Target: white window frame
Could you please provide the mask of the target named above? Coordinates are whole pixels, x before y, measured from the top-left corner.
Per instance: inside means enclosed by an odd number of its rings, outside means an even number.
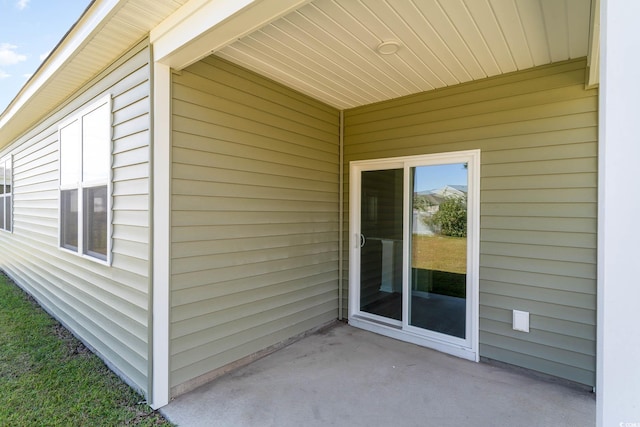
[[[112,100],[111,95],[105,95],[77,112],[72,116],[59,124],[58,129],[59,196],[58,201],[59,220],[58,227],[58,246],[61,251],[71,253],[91,261],[110,266],[112,262],[112,189],[113,173],[112,163],[113,153],[113,123]],[[83,118],[104,105],[108,105],[109,117],[109,143],[108,174],[106,179],[83,182],[83,147],[82,134]],[[85,253],[84,230],[84,221],[85,217],[84,206],[84,189],[93,188],[106,185],[107,191],[107,248],[106,259],[102,259],[93,255]],[[78,183],[62,185],[62,130],[77,121],[79,122],[80,130],[79,159],[80,163],[79,168]],[[62,232],[63,222],[62,193],[66,190],[77,190],[78,212],[78,246],[76,251],[63,246]]]
[[[0,203],[4,204],[3,216],[1,217],[0,231],[8,233],[13,233],[13,222],[14,190],[13,167],[13,157],[11,154],[0,158],[0,164],[5,166],[7,162],[11,165],[11,189],[9,193],[0,194]],[[7,229],[6,218],[6,200],[7,196],[11,197],[10,208],[10,229]],[[6,167],[3,168],[5,175],[6,173]],[[3,178],[3,185],[4,183],[4,177]]]

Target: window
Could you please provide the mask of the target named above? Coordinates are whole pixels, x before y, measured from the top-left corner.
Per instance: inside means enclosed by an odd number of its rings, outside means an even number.
[[[111,156],[111,97],[106,97],[62,124],[59,129],[60,149],[60,247],[74,252],[108,262],[110,250],[110,226],[109,191]]]
[[[0,160],[0,229],[11,232],[12,230],[12,158],[10,156]]]

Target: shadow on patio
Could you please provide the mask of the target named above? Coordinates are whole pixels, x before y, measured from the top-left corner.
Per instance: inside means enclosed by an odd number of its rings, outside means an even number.
[[[340,325],[307,337],[289,346],[189,393],[180,396],[160,411],[172,421],[182,427],[195,426],[418,426],[587,426],[595,424],[595,398],[592,393],[515,370],[484,363],[474,363],[344,325]]]

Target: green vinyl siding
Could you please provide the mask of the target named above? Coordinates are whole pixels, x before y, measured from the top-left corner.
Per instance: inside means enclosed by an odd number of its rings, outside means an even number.
[[[480,355],[590,385],[595,384],[597,177],[597,91],[584,89],[585,60],[574,60],[455,86],[345,111],[344,190],[349,191],[349,161],[477,149],[481,150],[480,308]],[[516,332],[511,327],[513,309],[530,312],[531,333]],[[348,297],[345,291],[344,308]]]
[[[14,161],[14,233],[0,233],[0,268],[37,299],[43,307],[67,326],[133,386],[144,393],[148,392],[150,366],[149,343],[149,172],[150,51],[144,40],[83,88],[63,106],[0,154],[12,153]],[[107,266],[61,250],[58,245],[59,225],[59,181],[58,124],[106,94],[112,95],[113,154],[112,209],[112,267]]]
[[[208,57],[173,76],[172,164],[170,384],[174,391],[187,389],[208,373],[336,318],[338,305],[337,274],[338,259],[339,111],[215,57]]]

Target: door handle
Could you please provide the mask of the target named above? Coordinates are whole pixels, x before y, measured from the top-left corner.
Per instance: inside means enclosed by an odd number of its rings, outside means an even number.
[[[366,239],[364,235],[362,234],[360,234],[360,245],[361,249],[366,243]]]

